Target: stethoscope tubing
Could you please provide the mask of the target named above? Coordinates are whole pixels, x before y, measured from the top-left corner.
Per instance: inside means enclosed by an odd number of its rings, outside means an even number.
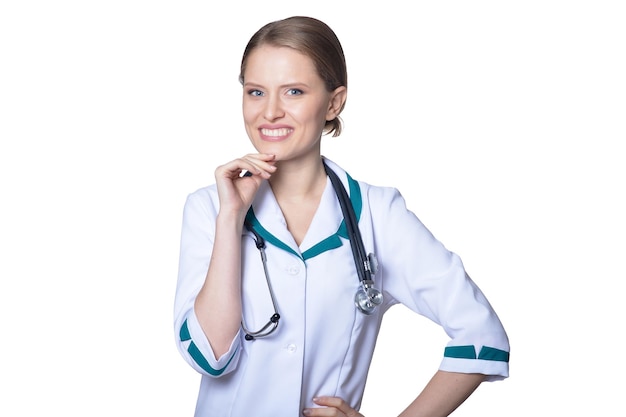
[[[355,213],[348,195],[343,185],[335,172],[324,162],[324,168],[336,191],[345,222],[349,240],[352,250],[354,258],[358,263],[357,268],[357,272],[360,282],[371,280],[371,274],[367,263],[367,258]]]
[[[360,285],[360,288],[355,296],[355,303],[361,312],[367,315],[372,314],[376,306],[382,302],[382,293],[373,287],[372,275],[376,272],[372,269],[372,260],[366,253],[356,217],[349,195],[335,172],[324,162],[324,168],[335,190],[345,223],[349,241],[355,264]],[[254,332],[247,329],[242,316],[241,325],[245,334],[245,339],[249,341],[259,337],[265,337],[274,332],[278,326],[280,318],[274,293],[268,271],[265,240],[255,231],[253,226],[246,220],[244,225],[254,236],[256,246],[260,253],[265,277],[273,306],[274,312],[269,321],[259,330]]]
[[[255,243],[260,253],[262,263],[264,271],[264,274],[272,302],[274,312],[269,321],[258,331],[251,331],[246,328],[243,317],[241,321],[241,325],[246,335],[246,340],[252,340],[256,337],[261,337],[266,336],[274,332],[278,326],[280,318],[280,314],[278,313],[277,304],[270,278],[267,266],[267,257],[265,251],[266,246],[264,238],[257,233],[249,222],[245,221],[245,226],[254,236]]]

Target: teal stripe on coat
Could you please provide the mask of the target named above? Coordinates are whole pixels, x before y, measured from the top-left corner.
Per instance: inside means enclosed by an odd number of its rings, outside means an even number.
[[[483,346],[478,356],[478,359],[489,360],[496,361],[509,362],[509,356],[510,356],[509,352],[487,346]]]
[[[473,345],[468,345],[466,346],[452,346],[446,347],[444,353],[444,357],[456,358],[467,359],[476,359],[476,353],[475,349]]]
[[[495,361],[509,362],[509,352],[491,347],[485,346],[482,347],[480,352],[477,356],[473,345],[468,345],[464,346],[450,346],[445,348],[444,353],[444,357],[464,359],[475,359]]]
[[[246,215],[246,220],[249,221],[257,233],[269,243],[275,246],[295,255],[305,261],[325,252],[343,246],[340,237],[348,239],[347,228],[345,224],[345,220],[342,221],[337,231],[332,235],[326,238],[309,249],[305,251],[301,255],[296,252],[288,245],[283,242],[263,227],[255,216],[253,208],[251,206]],[[349,185],[351,203],[354,209],[357,221],[360,219],[363,204],[361,192],[358,182],[353,179],[349,174],[346,174]]]
[[[224,367],[220,369],[216,369],[210,366],[210,365],[206,359],[202,354],[192,340],[187,350],[196,363],[204,370],[211,375],[216,376],[221,375],[228,366],[234,357],[238,350],[235,351],[227,363]],[[187,341],[191,339],[186,319],[181,328],[179,334],[181,341]]]

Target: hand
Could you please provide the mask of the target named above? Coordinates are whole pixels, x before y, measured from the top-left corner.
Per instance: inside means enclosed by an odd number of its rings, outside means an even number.
[[[275,172],[276,168],[273,164],[275,156],[266,154],[249,154],[241,158],[236,159],[218,167],[215,171],[215,175],[220,201],[220,210],[230,210],[244,214],[249,208],[262,181],[270,178],[271,174]],[[242,171],[247,171],[250,175],[242,176]]]
[[[365,417],[361,414],[352,408],[340,397],[331,397],[328,396],[324,397],[317,397],[312,400],[317,404],[325,407],[319,408],[308,408],[302,411],[305,416],[336,417]]]

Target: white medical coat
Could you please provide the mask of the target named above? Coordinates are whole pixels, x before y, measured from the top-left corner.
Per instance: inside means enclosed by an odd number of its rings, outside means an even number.
[[[407,207],[399,190],[354,181],[343,169],[327,159],[327,163],[340,177],[355,208],[366,251],[376,253],[379,265],[374,282],[384,295],[384,303],[369,317],[356,310],[354,302],[358,279],[349,242],[345,237],[342,213],[334,190],[329,180],[307,234],[299,248],[288,230],[280,208],[267,182],[260,187],[249,214],[257,230],[265,239],[269,275],[281,317],[278,329],[268,337],[245,341],[243,330],[235,337],[228,352],[216,358],[199,324],[193,308],[195,298],[204,282],[211,257],[219,199],[215,184],[189,194],[184,207],[178,280],[174,310],[174,327],[177,346],[184,359],[202,375],[195,415],[209,417],[248,416],[295,417],[306,407],[313,407],[312,397],[324,395],[341,397],[355,409],[359,409],[383,313],[398,302],[441,325],[450,338],[442,353],[441,371],[487,374],[490,381],[508,377],[509,341],[500,320],[481,291],[468,276],[459,257],[445,248]],[[263,326],[274,312],[260,257],[251,233],[244,230],[242,234],[242,285],[243,315],[247,328],[253,331]]]

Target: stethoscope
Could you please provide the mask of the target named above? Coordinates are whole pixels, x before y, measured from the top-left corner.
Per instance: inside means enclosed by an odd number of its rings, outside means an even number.
[[[324,167],[336,193],[343,215],[359,280],[359,285],[354,298],[355,305],[359,311],[366,315],[371,315],[382,302],[383,298],[382,292],[374,287],[373,277],[377,271],[378,264],[375,255],[371,253],[366,253],[354,210],[346,190],[335,172],[324,163]],[[280,318],[274,293],[271,284],[267,267],[267,259],[265,251],[266,246],[265,241],[247,220],[244,225],[254,236],[256,246],[260,253],[266,280],[274,311],[268,322],[259,331],[251,331],[246,328],[243,318],[241,324],[247,341],[268,336],[274,332],[278,326]]]

